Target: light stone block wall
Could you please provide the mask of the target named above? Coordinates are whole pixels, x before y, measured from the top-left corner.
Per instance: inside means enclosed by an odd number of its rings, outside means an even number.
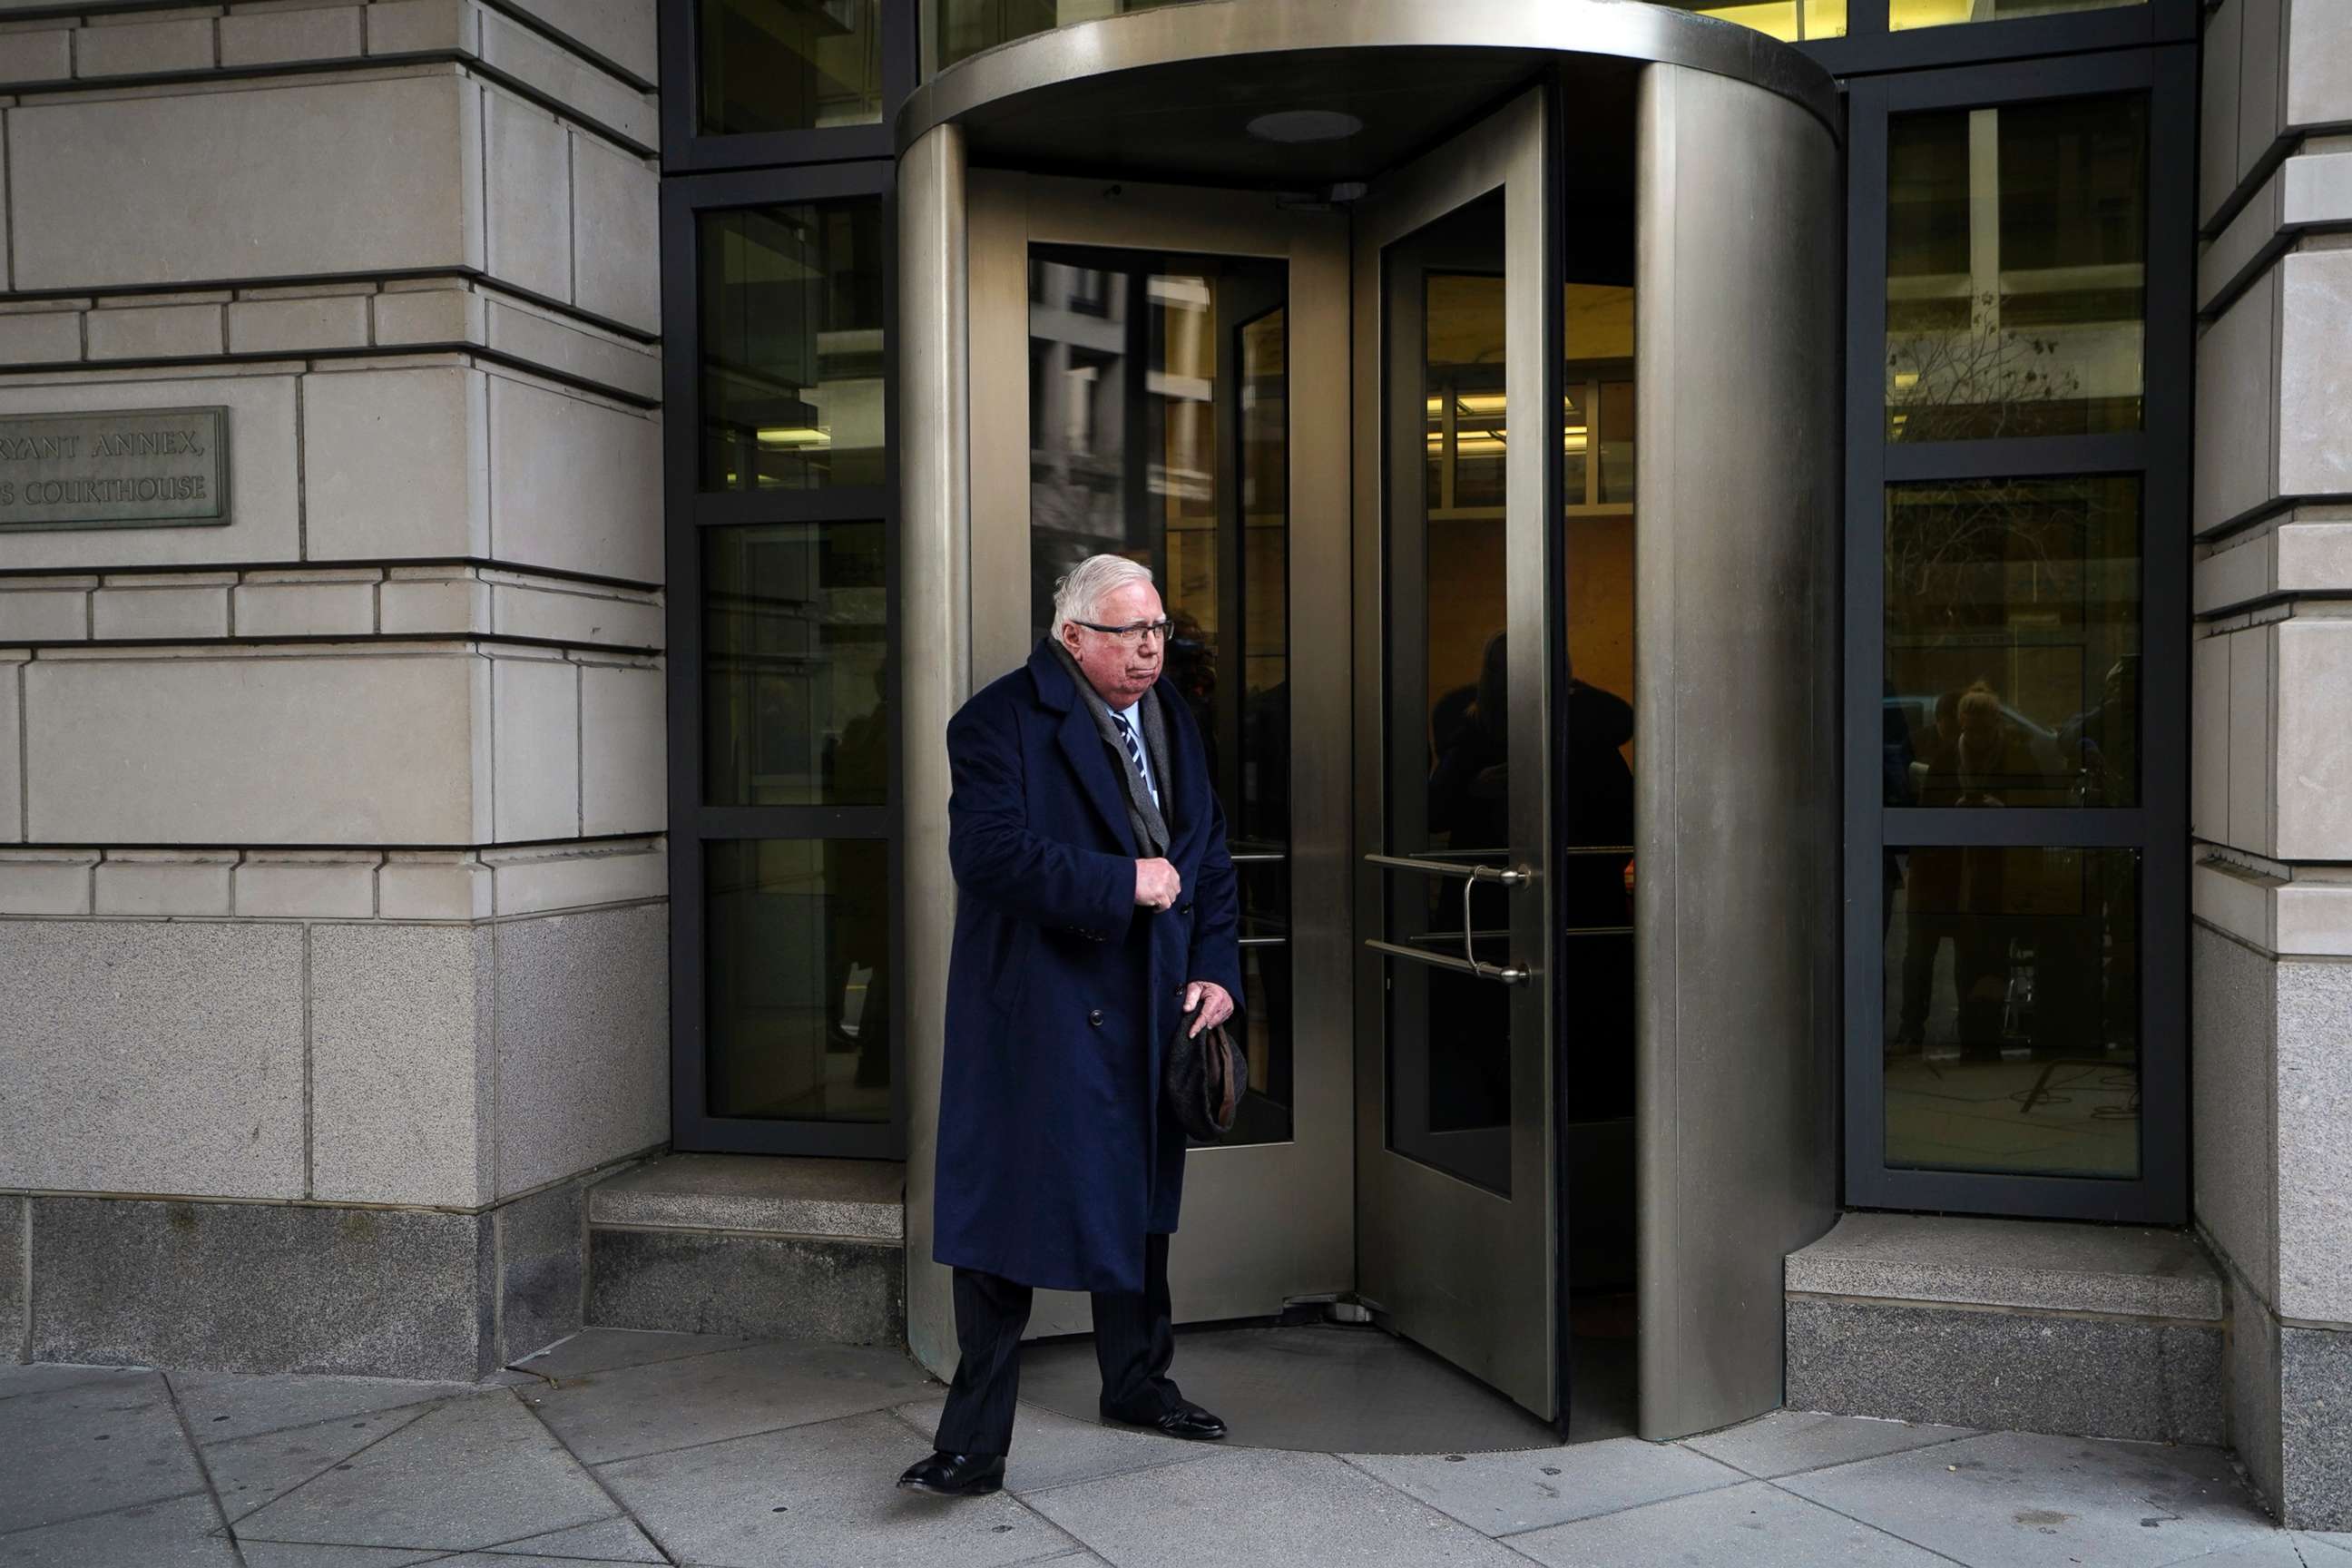
[[[2207,13],[2200,148],[2198,387],[2192,507],[2196,625],[2191,673],[2191,824],[2200,859],[2193,876],[2192,1090],[2196,1220],[2232,1276],[2231,1442],[2287,1522],[2323,1529],[2352,1529],[2352,1428],[2315,1415],[2352,1402],[2352,8],[2339,0],[2224,0]]]
[[[669,1123],[661,391],[654,0],[332,0],[319,6],[197,10],[137,4],[82,16],[32,16],[0,36],[0,416],[205,405],[227,411],[227,519],[221,525],[0,530],[0,1219],[32,1235],[30,1289],[0,1301],[0,1355],[470,1376],[578,1325],[582,1180],[666,1143]],[[289,1318],[240,1305],[272,1296],[344,1306]],[[400,1301],[356,1225],[400,1253]]]

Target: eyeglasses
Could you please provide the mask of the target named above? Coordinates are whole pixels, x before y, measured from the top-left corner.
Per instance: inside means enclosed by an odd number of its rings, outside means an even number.
[[[1079,620],[1072,623],[1116,639],[1128,646],[1137,646],[1147,637],[1154,637],[1164,645],[1172,634],[1173,622],[1166,619],[1114,626]]]

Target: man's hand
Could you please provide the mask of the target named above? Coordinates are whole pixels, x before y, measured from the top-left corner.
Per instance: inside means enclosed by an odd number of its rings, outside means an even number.
[[[1203,981],[1195,981],[1189,984],[1184,994],[1184,1008],[1189,1013],[1197,1006],[1199,1011],[1188,1037],[1196,1037],[1204,1030],[1223,1023],[1233,1016],[1235,1008],[1231,995],[1218,984]]]
[[[1166,910],[1173,906],[1181,890],[1181,879],[1172,864],[1164,858],[1150,858],[1136,861],[1135,902],[1137,906],[1157,910]]]

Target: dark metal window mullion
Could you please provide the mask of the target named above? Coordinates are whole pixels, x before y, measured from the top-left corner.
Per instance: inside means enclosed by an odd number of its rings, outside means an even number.
[[[1849,90],[1847,277],[1845,757],[1845,1170],[1848,1202],[1885,1203],[1878,1177],[1885,1168],[1884,1059],[1876,1043],[1885,1037],[1884,971],[1889,869],[1882,840],[1884,716],[1884,395],[1889,169],[1887,83],[1862,79]],[[1876,0],[1883,26],[1885,0]]]
[[[664,182],[659,206],[662,250],[661,292],[664,332],[666,555],[667,787],[669,836],[671,1129],[675,1144],[692,1148],[699,1142],[707,1090],[705,875],[698,819],[703,797],[701,536],[686,522],[695,516],[699,468],[699,336],[697,213],[683,184]],[[674,30],[672,13],[687,10],[683,3],[665,7],[665,38]]]
[[[2186,733],[2188,575],[2186,497],[2191,347],[2194,52],[2175,48],[2011,67],[1921,73],[1900,82],[1861,80],[1851,87],[1848,367],[1847,1155],[1848,1201],[1866,1206],[1948,1207],[2020,1215],[2178,1223],[2187,1210],[2185,955],[2167,963],[2158,945],[2186,940],[2186,760],[2176,756],[2160,773],[2144,752],[2141,806],[2123,809],[2030,808],[1993,812],[1885,806],[1880,797],[1885,656],[1884,514],[1887,482],[2105,472],[2141,477],[2142,713],[2176,715]],[[2150,96],[2143,431],[2135,434],[1906,446],[1884,439],[1884,401],[1888,118],[1917,109],[1978,107],[2136,90]],[[2139,854],[2141,1172],[2136,1180],[1892,1169],[1885,1162],[1885,922],[1864,918],[1881,901],[1891,852],[1934,846],[2136,849]]]

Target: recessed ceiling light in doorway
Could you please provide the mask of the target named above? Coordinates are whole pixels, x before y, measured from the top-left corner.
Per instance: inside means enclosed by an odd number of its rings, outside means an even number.
[[[1290,144],[1343,140],[1355,134],[1364,127],[1360,118],[1342,111],[1323,110],[1295,110],[1266,113],[1251,120],[1245,128],[1251,136],[1267,142]]]

